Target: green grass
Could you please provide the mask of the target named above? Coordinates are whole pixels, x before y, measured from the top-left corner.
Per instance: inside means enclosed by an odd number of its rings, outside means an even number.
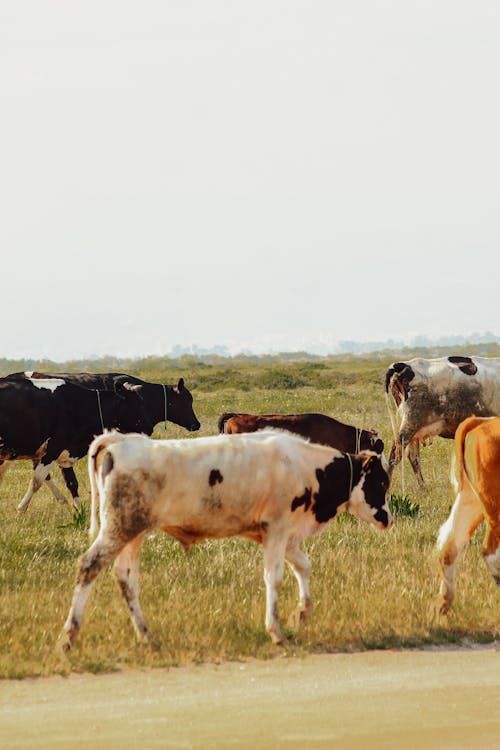
[[[311,589],[316,610],[285,647],[273,646],[264,629],[265,600],[261,548],[241,538],[203,542],[185,555],[179,544],[161,532],[150,535],[144,542],[141,564],[141,603],[149,626],[162,645],[158,652],[136,641],[126,608],[110,570],[100,574],[87,606],[81,633],[70,657],[63,657],[55,646],[70,605],[79,556],[88,548],[87,511],[73,512],[70,505],[59,505],[45,487],[37,493],[24,517],[14,510],[30,479],[30,465],[23,461],[10,468],[0,486],[0,678],[78,671],[97,672],[128,668],[155,667],[229,659],[270,658],[282,654],[299,654],[470,642],[484,643],[499,638],[500,595],[481,556],[481,529],[467,546],[458,565],[456,602],[447,618],[437,618],[439,576],[435,547],[438,528],[446,519],[453,499],[448,479],[452,441],[437,440],[422,452],[422,467],[429,489],[421,493],[407,463],[403,493],[400,467],[395,471],[390,495],[396,522],[389,532],[381,532],[347,515],[335,520],[325,533],[309,538],[304,545],[312,561]],[[219,416],[225,411],[270,412],[322,412],[359,426],[376,427],[390,448],[390,425],[383,394],[383,376],[390,357],[301,362],[249,361],[224,363],[188,365],[151,366],[150,379],[172,381],[182,375],[193,392],[195,409],[203,428],[193,435],[169,423],[166,438],[215,434]],[[287,570],[280,595],[280,613],[284,624],[297,599],[295,579]],[[88,504],[89,492],[85,460],[76,466],[82,496]],[[208,387],[202,387],[202,374],[212,376]],[[164,439],[163,425],[157,426],[155,436]],[[147,375],[144,363],[138,363],[139,375]],[[53,478],[63,487],[56,471]]]
[[[420,508],[420,504],[417,502],[410,499],[407,495],[391,493],[388,501],[389,509],[394,517],[401,516],[405,516],[413,518],[418,515]]]

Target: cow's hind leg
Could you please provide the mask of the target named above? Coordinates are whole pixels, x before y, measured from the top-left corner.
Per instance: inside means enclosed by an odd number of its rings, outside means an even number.
[[[40,488],[46,480],[50,473],[50,469],[53,462],[47,464],[39,463],[35,466],[29,487],[23,499],[16,508],[20,513],[24,513],[26,511],[33,496]]]
[[[309,583],[311,568],[311,564],[306,554],[297,546],[295,545],[286,548],[285,558],[292,570],[297,580],[299,588],[299,596],[298,607],[291,615],[287,625],[296,631],[301,623],[312,612],[313,606],[310,594]]]
[[[419,440],[412,440],[407,447],[406,451],[409,462],[413,470],[420,488],[422,490],[426,488],[425,480],[424,480],[421,469],[420,452]]]
[[[486,562],[497,585],[500,589],[500,526],[498,525],[494,527],[489,526],[484,545],[483,554]]]
[[[276,536],[268,535],[263,542],[264,578],[266,589],[266,609],[265,622],[266,628],[272,640],[276,644],[280,644],[285,640],[281,630],[278,611],[278,600],[279,590],[284,572],[284,560],[286,544],[286,539],[276,538]]]
[[[73,645],[80,629],[85,605],[96,578],[103,568],[111,564],[124,546],[125,542],[120,538],[115,539],[104,534],[100,534],[81,559],[71,606],[63,629],[66,639],[62,649],[68,652]]]
[[[442,580],[440,588],[441,599],[440,614],[446,614],[451,606],[455,595],[455,569],[457,560],[464,545],[470,538],[484,517],[480,503],[470,489],[464,488],[457,496],[447,521],[441,526],[438,537],[439,560],[442,572]]]
[[[140,552],[143,535],[141,534],[127,544],[121,551],[115,560],[114,571],[123,596],[127,604],[136,633],[140,639],[146,638],[153,645],[157,645],[146,624],[139,602],[139,568]]]

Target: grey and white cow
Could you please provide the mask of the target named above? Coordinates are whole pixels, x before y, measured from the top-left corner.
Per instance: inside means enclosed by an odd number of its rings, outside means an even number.
[[[420,464],[419,445],[431,442],[437,436],[453,439],[458,425],[469,416],[487,417],[500,415],[500,358],[450,356],[438,358],[415,358],[405,362],[395,362],[386,370],[385,387],[394,435],[394,439],[389,458],[389,474],[406,453],[421,487],[425,486]],[[399,418],[398,428],[390,405],[390,395],[394,398]]]
[[[97,502],[100,509],[100,528],[98,536],[81,559],[72,603],[64,628],[64,649],[71,648],[79,631],[85,605],[95,579],[104,568],[114,562],[116,576],[138,636],[152,640],[139,604],[139,562],[141,543],[145,533],[160,528],[179,541],[187,551],[191,545],[207,538],[220,538],[238,535],[262,544],[266,593],[266,628],[275,643],[283,641],[278,614],[278,594],[286,559],[298,580],[299,600],[295,621],[299,622],[313,609],[309,589],[310,561],[298,545],[307,537],[325,528],[330,520],[346,509],[361,519],[383,530],[392,524],[386,498],[389,480],[379,455],[369,452],[353,455],[310,442],[301,437],[273,429],[261,432],[211,436],[188,440],[155,441],[141,435],[106,434],[95,439],[89,447],[89,472],[92,490],[91,537],[97,531]]]

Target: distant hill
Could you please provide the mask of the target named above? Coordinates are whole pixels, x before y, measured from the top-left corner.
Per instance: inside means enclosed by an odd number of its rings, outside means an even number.
[[[85,358],[60,362],[49,360],[0,358],[0,377],[18,371],[35,370],[46,372],[78,372],[82,371],[99,372],[113,371],[124,372],[148,378],[158,373],[169,372],[172,380],[177,373],[182,374],[187,369],[195,369],[215,365],[221,368],[252,364],[266,366],[289,362],[323,362],[333,364],[353,360],[371,360],[382,363],[416,356],[433,357],[453,354],[500,357],[500,338],[490,334],[476,336],[473,342],[470,337],[456,336],[445,337],[435,340],[422,336],[417,337],[409,343],[392,340],[380,342],[339,342],[337,352],[297,351],[257,354],[246,351],[232,355],[223,345],[208,349],[197,347],[176,348],[163,356],[152,356],[132,358],[123,358],[112,356]]]

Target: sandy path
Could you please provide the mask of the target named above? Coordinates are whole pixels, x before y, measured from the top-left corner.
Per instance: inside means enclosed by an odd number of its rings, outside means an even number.
[[[157,748],[315,748],[425,750],[500,749],[500,650],[491,647],[478,650],[407,652],[373,652],[351,655],[310,656],[302,660],[280,659],[266,662],[238,663],[107,675],[0,682],[0,745],[3,749],[82,748],[102,749]]]

